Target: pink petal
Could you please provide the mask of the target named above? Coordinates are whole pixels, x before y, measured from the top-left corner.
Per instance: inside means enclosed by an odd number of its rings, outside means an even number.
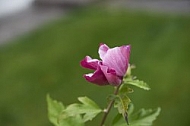
[[[105,44],[101,43],[99,47],[99,48],[98,52],[101,59],[103,59],[103,58],[109,49],[109,47]]]
[[[116,75],[116,71],[112,69],[110,71],[107,66],[100,65],[100,67],[106,78],[110,85],[116,86],[120,85],[122,81],[121,78]]]
[[[109,67],[109,69],[113,69],[115,70],[117,75],[122,77],[123,76],[124,76],[127,70],[129,62],[130,48],[130,46],[120,46],[122,47],[117,47],[109,49],[105,55],[104,56],[102,60],[103,64],[104,65]]]
[[[127,58],[129,62],[130,54],[130,50],[131,46],[129,45],[124,45],[126,46],[121,46],[121,50],[124,57],[126,57],[126,60]]]
[[[109,85],[109,83],[106,78],[104,74],[101,70],[99,66],[98,68],[94,73],[86,74],[84,76],[86,80],[90,82],[101,86],[105,85]]]
[[[92,59],[90,56],[86,56],[80,63],[82,67],[94,70],[96,70],[100,61],[96,59]]]

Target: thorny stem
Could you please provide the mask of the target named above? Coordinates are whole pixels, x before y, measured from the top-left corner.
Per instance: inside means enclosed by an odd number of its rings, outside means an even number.
[[[107,116],[109,113],[113,105],[115,100],[111,100],[107,107],[104,111],[104,115],[101,122],[100,126],[104,126],[105,121],[107,117]],[[114,95],[117,95],[120,87],[122,84],[119,84],[121,85],[117,86],[114,92]]]

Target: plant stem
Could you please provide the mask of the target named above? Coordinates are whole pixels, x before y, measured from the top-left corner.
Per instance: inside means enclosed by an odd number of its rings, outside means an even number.
[[[104,115],[101,122],[100,126],[104,126],[105,121],[107,117],[107,116],[109,113],[113,105],[115,100],[111,100],[107,107],[104,111]],[[120,87],[122,85],[120,84],[121,85],[117,86],[114,92],[114,95],[117,95]]]

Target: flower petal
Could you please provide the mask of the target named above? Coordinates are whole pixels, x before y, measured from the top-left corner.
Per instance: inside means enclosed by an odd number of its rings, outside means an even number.
[[[99,48],[98,52],[101,59],[103,59],[103,58],[109,49],[109,47],[105,44],[101,43],[99,47]]]
[[[117,76],[116,73],[116,71],[112,69],[109,70],[107,66],[100,65],[100,67],[106,78],[110,85],[117,86],[121,84],[122,80],[122,78]]]
[[[109,69],[113,69],[115,70],[117,75],[120,76],[124,76],[127,70],[129,62],[130,48],[130,46],[120,46],[122,47],[118,47],[112,48],[106,51],[108,52],[104,55],[104,56],[102,60],[103,64],[104,65],[109,67]]]
[[[104,74],[101,70],[99,66],[98,68],[94,73],[86,74],[84,76],[85,79],[90,82],[101,86],[105,85],[109,85],[109,83],[106,78]]]
[[[131,46],[129,45],[124,45],[126,46],[122,46],[120,47],[122,52],[123,56],[126,57],[126,60],[127,58],[129,63],[130,54],[130,50]]]
[[[100,61],[97,59],[93,59],[89,56],[86,56],[80,63],[82,67],[94,70],[96,70]]]

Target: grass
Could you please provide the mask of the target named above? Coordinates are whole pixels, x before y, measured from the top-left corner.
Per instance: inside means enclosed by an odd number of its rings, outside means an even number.
[[[106,103],[105,97],[112,92],[112,86],[100,87],[86,82],[81,76],[90,71],[82,69],[79,65],[80,60],[86,55],[98,58],[97,50],[100,42],[104,42],[111,47],[118,46],[125,44],[132,44],[131,64],[132,62],[138,67],[133,73],[148,83],[151,87],[151,91],[144,91],[134,87],[135,92],[130,96],[137,109],[144,107],[147,108],[155,108],[159,106],[162,108],[161,114],[155,124],[155,126],[166,125],[187,125],[190,123],[187,117],[190,117],[189,109],[190,99],[189,95],[190,69],[189,49],[190,45],[190,17],[162,15],[158,15],[142,12],[130,12],[122,10],[112,11],[108,9],[98,8],[93,7],[91,8],[86,8],[72,12],[66,19],[65,17],[41,28],[13,41],[8,45],[0,47],[0,125],[5,126],[46,126],[51,125],[48,121],[47,117],[46,104],[45,98],[47,93],[55,99],[62,101],[65,105],[76,101],[78,96],[82,96],[86,95],[98,102],[101,107],[105,107]],[[97,125],[100,117],[94,122],[88,125]]]

